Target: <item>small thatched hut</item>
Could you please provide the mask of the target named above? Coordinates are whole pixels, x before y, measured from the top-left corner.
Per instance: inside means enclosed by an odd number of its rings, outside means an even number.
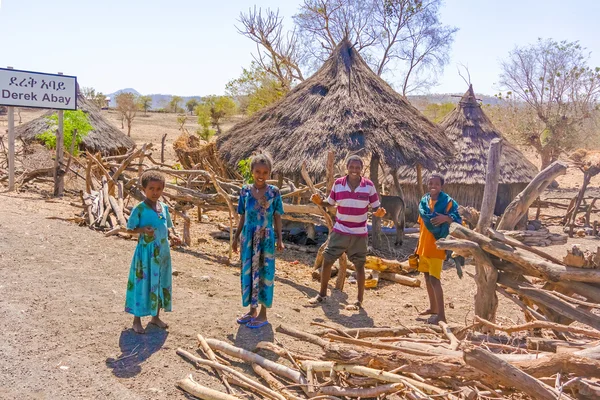
[[[454,110],[443,119],[440,125],[448,139],[453,143],[455,151],[453,159],[443,160],[437,171],[443,174],[446,179],[445,191],[451,195],[459,204],[479,209],[483,196],[489,147],[491,139],[502,138],[502,134],[495,128],[476,99],[471,85]],[[500,164],[501,172],[495,211],[495,215],[500,215],[511,201],[517,196],[538,173],[538,169],[515,147],[504,139]],[[418,213],[417,207],[422,192],[418,189],[416,173],[413,169],[404,168],[399,171],[398,176],[400,184],[403,190],[407,209],[407,219],[415,221]],[[424,171],[423,182],[426,186],[428,171]]]
[[[114,126],[104,119],[97,106],[92,103],[82,95],[78,94],[77,104],[79,109],[85,112],[93,129],[84,137],[80,146],[81,150],[86,150],[94,153],[99,152],[105,155],[112,155],[123,154],[135,145],[135,142]],[[21,125],[15,128],[16,137],[20,137],[26,142],[35,140],[38,135],[50,129],[50,125],[46,117],[55,113],[55,110],[49,110],[48,112],[37,118]]]
[[[441,160],[452,147],[439,128],[431,122],[371,70],[348,40],[340,43],[326,62],[314,75],[297,86],[281,100],[239,123],[217,140],[217,148],[222,159],[233,167],[259,149],[269,152],[274,158],[274,171],[289,176],[298,176],[302,163],[306,160],[308,172],[317,177],[323,177],[326,171],[327,152],[334,151],[337,163],[352,153],[367,157],[375,155],[388,169],[395,170],[402,166],[420,164],[431,169],[435,168],[437,160]]]

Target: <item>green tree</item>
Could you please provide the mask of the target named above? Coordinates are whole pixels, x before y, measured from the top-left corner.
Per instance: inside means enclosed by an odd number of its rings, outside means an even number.
[[[206,104],[201,104],[196,107],[196,114],[198,118],[198,123],[201,127],[196,131],[200,138],[206,141],[210,141],[215,132],[214,130],[210,128],[211,122],[210,106]]]
[[[423,112],[425,116],[427,116],[432,122],[436,123],[440,123],[448,113],[449,113],[454,109],[456,105],[452,103],[449,102],[445,103],[431,103],[427,105]]]
[[[192,98],[186,102],[186,107],[187,111],[191,114],[193,114],[194,110],[195,110],[199,103],[197,99]]]
[[[152,97],[148,95],[144,96],[140,96],[139,98],[139,102],[140,108],[144,111],[144,115],[147,115],[147,111],[152,108]]]
[[[169,102],[168,108],[170,112],[177,113],[182,112],[182,109],[180,105],[183,101],[182,97],[178,96],[172,96],[170,101]]]
[[[573,42],[538,39],[537,43],[524,47],[517,47],[510,52],[508,57],[502,64],[500,83],[508,92],[509,97],[513,96],[534,115],[539,119],[545,129],[535,131],[523,132],[525,142],[536,150],[541,157],[543,169],[556,160],[561,153],[572,149],[579,144],[574,138],[580,134],[585,121],[590,119],[598,108],[600,97],[600,67],[592,68],[588,66],[589,54],[577,41]]]
[[[81,110],[77,110],[73,111],[64,111],[63,118],[63,127],[64,147],[65,151],[69,152],[71,147],[75,130],[77,131],[75,138],[74,155],[77,155],[79,151],[79,147],[83,139],[93,128],[90,123],[87,114]],[[56,113],[46,117],[49,124],[49,129],[36,137],[43,142],[45,146],[51,149],[56,149],[56,132],[58,128],[58,118]]]
[[[237,106],[234,100],[228,96],[219,96],[211,95],[204,98],[200,108],[204,114],[208,109],[208,113],[212,127],[217,129],[217,133],[221,134],[221,124],[223,120],[235,114],[237,110]]]
[[[131,129],[133,121],[137,114],[137,112],[140,107],[140,103],[137,98],[133,93],[124,92],[119,94],[116,98],[117,106],[117,110],[121,117],[122,125],[123,127],[123,121],[127,121],[127,132],[128,136],[131,136]]]
[[[250,116],[257,111],[275,102],[285,95],[289,91],[277,79],[273,78],[271,74],[268,73],[257,63],[253,61],[249,69],[244,68],[240,77],[227,83],[225,93],[234,98],[239,105],[240,111]]]
[[[89,100],[97,106],[97,107],[101,109],[106,107],[106,96],[101,92],[96,92],[95,88],[89,87],[83,87],[82,89],[82,93],[87,100]]]

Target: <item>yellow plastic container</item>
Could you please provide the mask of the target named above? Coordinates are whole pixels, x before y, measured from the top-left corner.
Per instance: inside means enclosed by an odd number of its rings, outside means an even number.
[[[419,256],[416,254],[412,254],[414,255],[409,256],[408,260],[409,264],[409,268],[412,269],[416,270],[418,267],[418,260]]]

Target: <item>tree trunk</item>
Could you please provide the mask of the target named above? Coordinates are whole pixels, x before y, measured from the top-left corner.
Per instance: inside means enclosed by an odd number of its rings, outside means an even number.
[[[519,221],[526,216],[531,205],[557,176],[566,174],[567,168],[566,164],[559,162],[555,162],[547,168],[541,171],[521,193],[509,204],[497,226],[497,230],[513,230]]]
[[[544,146],[539,152],[541,159],[542,164],[541,166],[541,170],[545,169],[555,161],[554,158],[552,148],[548,146]]]

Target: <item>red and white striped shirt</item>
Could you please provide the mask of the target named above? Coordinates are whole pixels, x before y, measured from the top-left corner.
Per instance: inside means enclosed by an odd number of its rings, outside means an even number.
[[[335,224],[333,230],[341,234],[352,235],[367,236],[367,217],[368,207],[376,208],[380,206],[379,198],[374,185],[369,179],[362,177],[359,185],[353,192],[348,184],[348,177],[346,176],[336,180],[327,201],[332,205],[338,204]]]

